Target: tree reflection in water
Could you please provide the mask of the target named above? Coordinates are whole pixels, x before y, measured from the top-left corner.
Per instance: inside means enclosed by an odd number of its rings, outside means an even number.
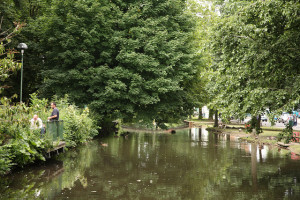
[[[88,199],[215,199],[245,199],[254,198],[271,199],[289,197],[295,198],[300,197],[300,186],[298,182],[300,176],[299,161],[293,161],[289,157],[283,156],[276,149],[240,142],[232,136],[209,133],[204,129],[196,129],[177,131],[176,134],[162,133],[132,133],[126,138],[122,137],[118,138],[113,137],[101,138],[102,142],[108,143],[107,147],[101,146],[98,139],[80,148],[66,153],[60,158],[61,162],[46,166],[23,171],[1,179],[1,199],[22,199],[26,198],[57,199]]]

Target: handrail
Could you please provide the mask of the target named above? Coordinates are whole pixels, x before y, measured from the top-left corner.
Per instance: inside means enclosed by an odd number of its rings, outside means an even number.
[[[51,121],[46,121],[46,129],[45,138],[50,140],[52,142],[56,141],[63,140],[63,120],[53,120]]]

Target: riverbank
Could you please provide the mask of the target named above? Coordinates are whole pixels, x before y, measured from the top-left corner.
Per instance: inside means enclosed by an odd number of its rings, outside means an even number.
[[[60,99],[54,99],[60,112],[60,118],[64,121],[57,121],[54,123],[47,122],[47,118],[50,114],[51,110],[47,109],[48,101],[47,99],[38,99],[36,94],[32,94],[31,99],[32,103],[28,105],[24,104],[14,104],[10,99],[2,100],[3,105],[0,108],[0,117],[1,121],[0,126],[0,176],[5,175],[17,168],[23,168],[28,165],[41,162],[45,162],[53,150],[58,151],[58,147],[75,147],[91,139],[98,134],[96,122],[90,117],[88,108],[80,109],[76,106],[68,103],[67,97]],[[41,135],[40,129],[32,129],[29,122],[34,115],[38,115],[42,122],[46,127],[46,133]]]
[[[290,153],[297,155],[300,155],[300,143],[290,142],[292,143],[287,144],[279,143],[277,140],[278,133],[282,131],[282,128],[270,127],[262,127],[263,131],[262,133],[258,135],[254,135],[249,133],[246,133],[244,128],[242,124],[224,124],[224,128],[217,128],[213,127],[213,121],[211,120],[193,120],[196,124],[200,125],[204,125],[208,127],[207,130],[215,133],[222,134],[228,134],[238,138],[243,141],[254,143],[261,145],[270,145],[275,147],[284,148],[290,151]]]

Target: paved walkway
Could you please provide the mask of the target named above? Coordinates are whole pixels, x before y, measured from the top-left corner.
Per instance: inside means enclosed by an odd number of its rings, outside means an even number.
[[[270,127],[283,128],[281,129],[285,128],[285,127],[284,123],[277,123],[273,126],[272,127],[270,122],[262,122],[262,127]],[[299,119],[297,126],[295,126],[294,125],[293,130],[300,130],[300,121]],[[240,123],[236,120],[231,120],[232,123]],[[243,124],[242,122],[241,124]]]
[[[285,127],[284,123],[277,123],[272,127],[281,128],[285,128]],[[263,122],[262,125],[264,127],[271,127],[271,123],[269,122]],[[293,130],[300,130],[300,125],[298,122],[297,126],[295,126],[294,125]]]

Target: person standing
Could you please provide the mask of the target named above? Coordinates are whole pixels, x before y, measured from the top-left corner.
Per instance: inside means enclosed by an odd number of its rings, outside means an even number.
[[[292,125],[297,126],[297,117],[295,113],[293,118],[294,124]]]
[[[52,121],[57,120],[59,120],[59,111],[56,106],[56,104],[57,103],[53,102],[51,103],[51,107],[53,110],[50,117],[48,117],[48,120]]]

